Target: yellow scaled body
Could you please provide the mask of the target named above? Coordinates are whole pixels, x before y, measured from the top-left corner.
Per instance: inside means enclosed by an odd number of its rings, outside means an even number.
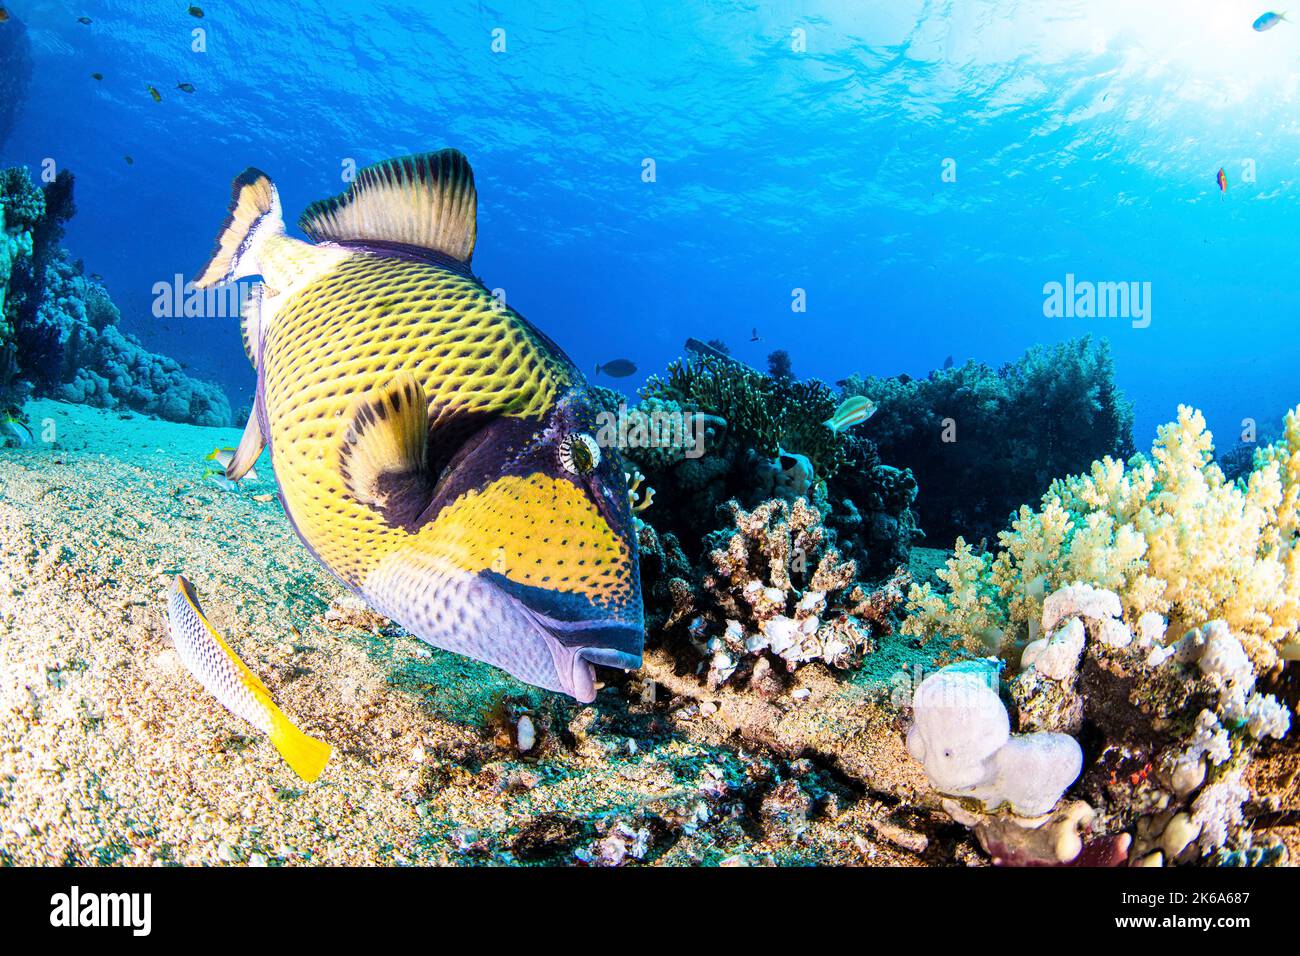
[[[274,186],[254,169],[237,181],[230,221],[201,284],[255,273],[263,280],[246,309],[245,343],[259,376],[257,405],[227,475],[238,478],[268,444],[286,510],[304,542],[331,571],[381,611],[431,643],[496,664],[525,680],[588,700],[595,694],[593,663],[639,666],[643,628],[635,547],[621,466],[614,451],[603,459],[591,438],[597,410],[576,367],[551,342],[489,292],[467,268],[474,235],[472,177],[460,155],[447,151],[370,168],[354,191],[307,211],[302,228],[325,241],[313,244],[285,236]],[[570,454],[591,445],[595,455]]]

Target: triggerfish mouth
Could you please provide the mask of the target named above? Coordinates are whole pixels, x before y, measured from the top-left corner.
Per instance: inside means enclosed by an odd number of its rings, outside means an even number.
[[[477,198],[471,168],[462,153],[451,149],[378,163],[361,171],[344,194],[311,205],[297,223],[310,242],[286,236],[278,190],[264,173],[251,168],[235,179],[229,218],[196,285],[203,288],[252,276],[260,277],[243,308],[243,339],[258,380],[253,410],[225,476],[238,481],[268,446],[283,505],[302,541],[330,571],[376,609],[432,645],[493,664],[526,682],[589,702],[596,692],[595,664],[639,668],[645,634],[636,544],[624,468],[616,449],[601,449],[594,436],[600,407],[577,367],[553,342],[486,288],[469,270],[476,239]]]

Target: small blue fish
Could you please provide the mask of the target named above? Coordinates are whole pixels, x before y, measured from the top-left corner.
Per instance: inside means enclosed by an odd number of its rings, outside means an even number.
[[[822,423],[834,432],[840,433],[855,425],[866,421],[877,411],[877,404],[869,398],[860,395],[848,398],[841,404],[832,417]]]
[[[1263,32],[1273,28],[1283,21],[1289,22],[1286,17],[1285,13],[1266,12],[1257,18],[1253,23],[1253,29],[1258,32]]]

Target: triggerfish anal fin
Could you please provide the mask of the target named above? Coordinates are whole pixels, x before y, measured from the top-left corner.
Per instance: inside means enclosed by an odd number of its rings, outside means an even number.
[[[253,467],[264,448],[266,443],[259,424],[256,405],[253,406],[240,441],[226,469],[226,477],[234,482],[242,479]]]
[[[298,225],[312,241],[392,243],[432,250],[468,265],[476,243],[476,192],[472,170],[465,156],[454,148],[385,161],[362,169],[347,190],[339,196],[313,203],[303,212]]]
[[[356,499],[379,510],[391,524],[409,527],[426,507],[432,495],[433,483],[428,462],[429,420],[427,398],[417,379],[410,372],[400,372],[385,385],[366,392],[353,403],[349,413],[350,421],[341,450],[339,466],[347,491]]]
[[[305,781],[312,782],[320,776],[332,752],[331,746],[301,732],[275,704],[267,687],[240,659],[208,621],[188,580],[179,574],[174,581],[168,597],[168,612],[171,636],[184,664],[206,689],[229,711],[246,720],[265,733],[294,772]]]

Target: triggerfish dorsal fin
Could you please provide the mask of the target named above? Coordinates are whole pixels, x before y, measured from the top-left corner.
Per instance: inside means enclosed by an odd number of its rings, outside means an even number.
[[[420,384],[410,372],[400,372],[385,385],[366,392],[353,403],[349,413],[350,419],[340,453],[340,471],[349,494],[361,502],[379,510],[391,524],[408,527],[421,515],[432,496],[433,480],[428,461],[429,427],[428,400]]]
[[[387,242],[432,250],[468,265],[476,242],[476,193],[472,170],[465,156],[454,148],[389,160],[362,169],[347,190],[339,196],[313,203],[303,212],[298,225],[314,242]]]
[[[220,283],[259,273],[258,252],[261,242],[269,236],[283,234],[284,230],[281,205],[277,189],[266,174],[254,168],[249,168],[239,175],[232,184],[232,199],[227,219],[218,235],[214,251],[194,284],[204,290]]]

